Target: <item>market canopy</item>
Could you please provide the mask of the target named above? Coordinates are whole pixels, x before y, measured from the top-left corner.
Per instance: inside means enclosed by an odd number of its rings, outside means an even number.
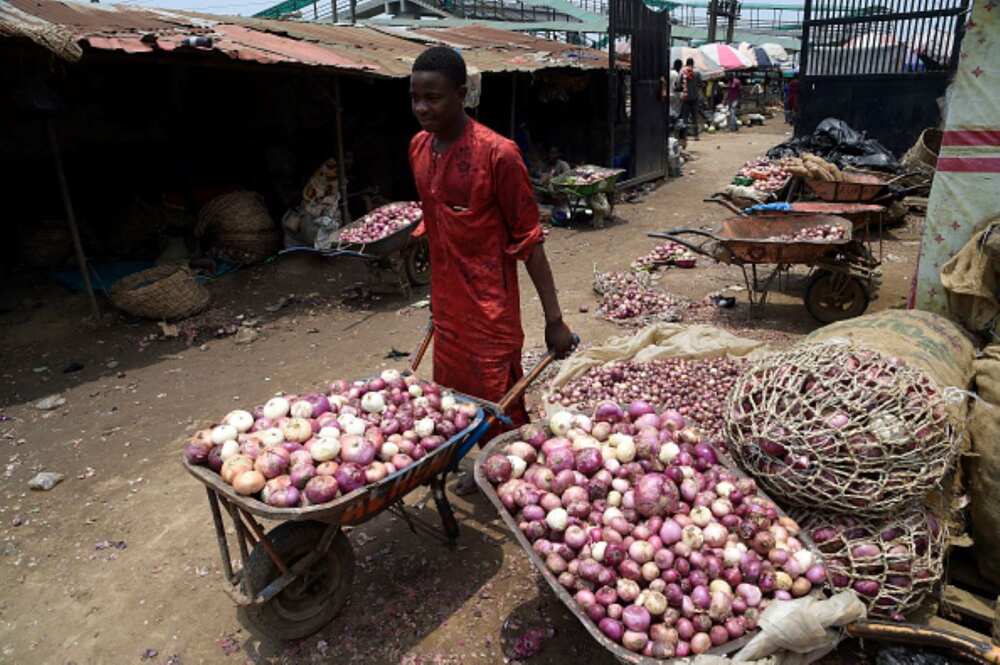
[[[789,61],[790,57],[784,47],[779,44],[771,42],[759,44],[759,48],[766,52],[773,64],[774,63],[781,63]]]
[[[707,80],[722,77],[724,73],[724,69],[716,62],[710,58],[698,49],[694,48],[676,46],[671,48],[670,53],[670,62],[672,63],[678,59],[685,64],[689,58],[694,60],[694,66],[703,79]]]
[[[754,46],[747,42],[741,42],[738,47],[738,52],[752,62],[753,66],[760,68],[770,68],[774,67],[776,63],[774,63],[766,52],[762,48]]]
[[[734,70],[749,69],[754,66],[750,59],[732,47],[721,43],[713,43],[701,46],[697,49],[703,53],[703,54],[726,70]]]

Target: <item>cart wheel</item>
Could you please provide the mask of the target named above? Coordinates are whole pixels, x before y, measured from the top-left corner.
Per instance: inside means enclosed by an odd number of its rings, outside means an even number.
[[[352,548],[345,534],[341,531],[336,534],[326,555],[301,576],[268,602],[246,606],[240,609],[241,618],[248,626],[269,637],[280,640],[294,640],[313,634],[329,623],[340,611],[348,599],[354,573],[355,560]],[[272,546],[285,563],[290,567],[314,550],[322,538],[327,525],[317,522],[285,522],[266,534]],[[280,572],[262,547],[258,545],[250,554],[243,576],[243,592],[247,594],[260,591],[280,576]]]
[[[869,293],[858,277],[824,270],[818,270],[810,280],[805,290],[804,301],[807,310],[812,317],[822,323],[830,323],[860,316],[868,307],[870,300]]]
[[[416,242],[406,249],[404,258],[406,274],[411,283],[415,286],[425,286],[430,283],[430,257],[429,244],[426,238],[420,238]]]

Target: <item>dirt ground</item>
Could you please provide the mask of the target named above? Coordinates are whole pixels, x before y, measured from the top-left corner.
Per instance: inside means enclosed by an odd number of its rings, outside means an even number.
[[[392,350],[409,351],[419,344],[428,310],[411,306],[427,296],[424,292],[353,304],[341,298],[342,289],[361,276],[356,263],[292,257],[230,275],[212,283],[213,309],[174,330],[109,314],[99,325],[87,320],[86,300],[43,284],[17,291],[18,308],[0,316],[0,433],[5,468],[0,483],[0,663],[171,663],[500,663],[511,657],[510,644],[529,627],[543,627],[551,635],[532,663],[613,662],[541,581],[484,496],[453,499],[463,531],[454,551],[427,536],[412,534],[403,522],[385,513],[350,533],[358,564],[350,605],[342,616],[316,635],[291,645],[262,640],[240,625],[232,602],[221,590],[222,575],[204,490],[180,466],[179,436],[235,407],[260,403],[279,390],[302,390],[340,377],[357,378],[406,361],[387,357]],[[567,321],[586,343],[598,343],[623,330],[595,317],[592,269],[623,269],[654,245],[645,233],[680,226],[713,228],[729,213],[701,200],[724,186],[742,163],[788,137],[786,126],[774,119],[769,125],[735,134],[708,135],[690,146],[694,156],[683,177],[667,182],[638,202],[616,207],[617,221],[606,229],[552,229],[546,243]],[[740,305],[730,311],[700,306],[691,316],[781,345],[815,328],[800,301],[804,271],[796,271],[755,320],[746,320],[746,292],[734,292]],[[869,311],[905,306],[921,231],[918,220],[886,234],[884,278],[880,297]],[[696,269],[667,271],[659,283],[670,292],[693,300],[743,281],[738,269],[700,261]],[[526,349],[542,347],[541,311],[528,279],[522,279]],[[27,480],[42,469],[66,474],[63,482],[48,493],[29,490]],[[50,412],[37,409],[34,402],[50,394],[61,394],[66,404]],[[414,514],[436,524],[433,502],[414,508]],[[63,373],[72,362],[84,366],[77,372]],[[229,335],[238,325],[253,331]]]

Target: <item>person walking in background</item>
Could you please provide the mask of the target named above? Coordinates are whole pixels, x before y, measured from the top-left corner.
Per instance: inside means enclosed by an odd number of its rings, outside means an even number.
[[[695,140],[699,140],[700,121],[699,116],[699,109],[701,97],[701,78],[699,73],[695,70],[693,58],[688,58],[685,67],[681,70],[680,79],[682,84],[681,101],[681,116],[688,124]]]
[[[786,120],[790,124],[796,124],[799,101],[799,91],[800,83],[797,75],[788,83],[787,103],[788,111]]]
[[[742,89],[742,83],[738,76],[730,75],[730,79],[727,86],[726,95],[726,102],[729,113],[729,129],[734,132],[738,131],[737,116],[737,108],[738,110]]]
[[[683,88],[681,81],[681,71],[683,67],[683,63],[679,58],[673,62],[673,66],[669,73],[669,109],[671,114],[675,116],[680,116],[681,112],[681,95]]]

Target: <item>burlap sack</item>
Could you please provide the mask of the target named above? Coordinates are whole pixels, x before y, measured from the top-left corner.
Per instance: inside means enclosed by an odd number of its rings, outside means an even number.
[[[661,358],[707,358],[725,356],[732,358],[752,358],[766,352],[764,342],[739,337],[716,327],[701,324],[691,325],[661,323],[649,326],[630,336],[611,337],[603,345],[592,347],[581,353],[575,354],[564,362],[560,371],[547,387],[544,403],[548,412],[562,410],[561,406],[549,403],[548,395],[593,368],[612,362],[631,360],[645,362]]]
[[[1000,310],[1000,302],[997,298],[998,288],[1000,284],[1000,264],[992,256],[995,236],[1000,237],[1000,221],[975,234],[957,254],[942,267],[940,275],[941,282],[947,293],[949,310],[956,319],[972,332],[994,331]]]
[[[972,531],[978,563],[981,573],[994,584],[1000,584],[1000,501],[1000,345],[991,345],[985,349],[982,357],[975,362],[975,384],[979,399],[972,406],[968,427],[971,436],[973,454],[969,466],[970,475]]]

